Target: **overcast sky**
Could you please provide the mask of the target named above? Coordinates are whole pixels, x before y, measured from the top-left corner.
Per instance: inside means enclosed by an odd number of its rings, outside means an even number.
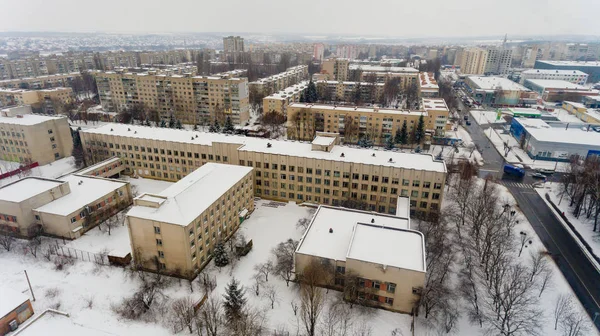
[[[154,32],[238,32],[328,34],[377,35],[408,37],[451,36],[475,36],[513,34],[539,35],[574,34],[600,35],[600,24],[597,17],[600,12],[600,0],[359,0],[300,0],[294,1],[274,0],[0,0],[0,31],[131,32],[145,33]]]

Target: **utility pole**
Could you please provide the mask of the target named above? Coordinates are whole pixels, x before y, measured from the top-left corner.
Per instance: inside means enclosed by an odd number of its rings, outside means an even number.
[[[35,301],[35,296],[33,291],[32,288],[28,275],[26,270],[24,270],[25,275],[29,286],[30,292],[33,298],[34,303]]]

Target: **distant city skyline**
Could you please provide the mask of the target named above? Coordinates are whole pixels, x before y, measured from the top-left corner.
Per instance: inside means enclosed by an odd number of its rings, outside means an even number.
[[[18,1],[0,0],[3,9],[0,13],[0,31],[7,32],[25,31],[70,32],[176,33],[187,32],[235,32],[277,34],[340,35],[394,37],[465,37],[511,35],[600,35],[600,28],[594,15],[600,11],[600,0],[573,0],[566,3],[561,0],[548,0],[543,3],[533,0],[507,0],[500,2],[473,0],[460,0],[452,1],[432,0],[427,3],[387,0],[377,0],[366,3],[352,0],[332,0],[328,1],[308,0],[292,7],[288,2],[233,0],[226,2],[212,2],[184,0],[174,0],[167,2],[156,0],[101,1],[79,0],[55,0],[51,1],[35,0]]]

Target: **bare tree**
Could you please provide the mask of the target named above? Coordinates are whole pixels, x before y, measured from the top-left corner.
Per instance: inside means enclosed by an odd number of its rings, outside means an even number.
[[[535,253],[530,251],[531,268],[530,275],[530,281],[532,281],[540,274],[545,271],[549,267],[548,263],[547,256],[543,251],[539,251]]]
[[[193,331],[193,327],[196,314],[194,307],[194,303],[192,299],[188,296],[177,299],[173,302],[171,306],[174,317],[181,329],[187,328],[191,334]]]
[[[109,235],[111,235],[111,230],[119,226],[123,225],[124,221],[124,214],[121,212],[119,212],[114,215],[110,217],[109,217],[103,222],[103,226],[105,227]]]
[[[325,294],[322,288],[319,287],[319,284],[322,279],[324,272],[322,265],[318,261],[313,259],[302,271],[300,286],[301,304],[301,319],[302,321],[308,336],[316,336],[316,329],[319,317],[324,307]]]
[[[572,309],[573,301],[571,296],[566,294],[560,294],[557,298],[555,303],[554,310],[554,330],[557,330],[558,325]]]
[[[253,277],[254,282],[252,286],[252,288],[254,291],[256,296],[259,296],[260,294],[260,289],[264,286],[265,280],[263,279],[263,275],[259,273],[255,273]]]
[[[330,336],[343,336],[348,335],[350,330],[352,329],[354,316],[349,306],[342,301],[333,301],[327,308],[324,313],[320,322],[319,335]]]
[[[36,258],[37,258],[37,254],[41,244],[41,241],[38,239],[32,238],[32,239],[28,241],[26,248],[25,246],[26,252],[28,252]]]
[[[0,233],[0,246],[2,246],[6,251],[10,251],[15,241],[13,234],[8,232],[3,232],[5,233]]]
[[[308,218],[301,218],[297,221],[296,226],[296,228],[302,230],[300,231],[304,232],[307,230],[310,223],[310,219]]]
[[[222,305],[218,296],[211,295],[204,303],[202,307],[199,312],[199,315],[205,330],[207,336],[219,336],[219,331],[224,322],[224,316],[223,312]]]
[[[274,268],[274,273],[282,277],[286,281],[286,285],[289,286],[289,282],[292,280],[294,273],[294,253],[297,247],[299,242],[292,239],[288,239],[287,241],[279,243],[273,250],[272,253],[274,254],[276,261]]]
[[[542,294],[545,289],[548,288],[552,287],[552,280],[554,275],[553,270],[550,266],[548,268],[542,271],[540,281],[540,291],[538,297],[541,297]]]
[[[271,309],[274,309],[274,305],[279,302],[279,297],[276,290],[275,286],[271,285],[267,285],[265,289],[263,296],[264,297],[271,303]]]
[[[561,330],[563,335],[568,336],[580,336],[589,335],[591,330],[591,326],[589,322],[588,317],[585,313],[580,311],[575,305],[571,305],[564,317],[559,323]]]
[[[273,262],[269,259],[267,262],[255,265],[254,270],[259,274],[263,275],[265,279],[263,280],[268,283],[268,278],[269,274],[273,272],[274,268]]]

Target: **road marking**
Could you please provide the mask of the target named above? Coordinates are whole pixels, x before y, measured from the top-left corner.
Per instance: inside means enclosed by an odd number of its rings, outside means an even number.
[[[493,172],[499,172],[499,170],[494,170],[484,169],[480,169],[480,171]]]
[[[553,242],[563,257],[562,259],[568,264],[572,271],[577,277],[580,281],[582,285],[588,292],[589,296],[596,305],[596,307],[600,307],[600,306],[592,294],[573,267],[567,258],[564,257],[564,253],[554,239],[554,237],[550,234],[542,220],[538,217],[535,211],[532,211],[533,215],[541,225],[541,226]],[[527,198],[523,197],[524,201],[529,205],[531,209],[534,209],[533,204],[531,204]]]

